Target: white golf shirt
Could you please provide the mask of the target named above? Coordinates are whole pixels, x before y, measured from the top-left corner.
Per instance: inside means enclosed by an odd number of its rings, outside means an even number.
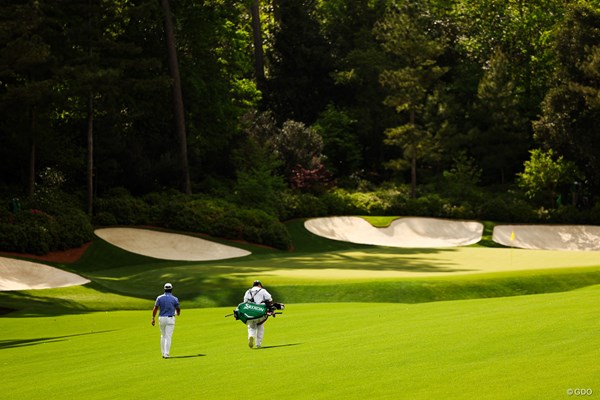
[[[258,287],[252,287],[251,289],[247,290],[244,296],[244,302],[253,302],[257,304],[261,304],[268,301],[272,301],[272,297],[270,293],[266,289]]]

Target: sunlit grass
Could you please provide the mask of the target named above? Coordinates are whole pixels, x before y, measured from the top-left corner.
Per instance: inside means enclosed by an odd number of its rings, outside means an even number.
[[[150,311],[117,311],[86,314],[23,318],[18,315],[0,318],[1,349],[0,368],[4,377],[2,385],[6,398],[13,400],[45,400],[57,397],[92,400],[114,398],[149,399],[157,396],[157,392],[167,387],[171,398],[243,399],[248,397],[248,385],[258,385],[262,398],[303,399],[364,398],[367,392],[370,399],[404,398],[409,399],[559,399],[566,398],[569,387],[596,388],[600,374],[600,338],[597,334],[599,286],[567,293],[417,304],[368,304],[362,303],[292,304],[277,318],[267,322],[263,350],[250,350],[246,345],[246,326],[230,318],[223,318],[232,308],[184,309],[176,324],[170,360],[161,359],[158,328],[150,326]]]
[[[0,371],[4,372],[3,393],[11,399],[43,400],[59,397],[78,399],[153,398],[166,387],[171,398],[247,399],[249,387],[237,379],[240,375],[265,397],[281,399],[383,398],[446,399],[566,398],[568,388],[596,387],[600,373],[600,340],[597,334],[600,270],[597,253],[523,250],[489,246],[485,244],[449,249],[403,249],[351,244],[320,238],[305,231],[300,220],[288,224],[294,238],[295,251],[283,252],[243,244],[254,253],[244,258],[206,262],[172,262],[132,254],[97,240],[78,263],[60,266],[93,280],[86,286],[0,293],[0,308],[18,310],[0,317]],[[277,300],[287,304],[284,314],[268,322],[263,350],[253,351],[247,348],[245,325],[226,317],[239,302],[250,281],[260,278]],[[171,360],[160,358],[158,329],[150,325],[150,310],[165,281],[172,281],[184,311],[177,322]],[[390,221],[383,217],[373,222],[382,226]]]

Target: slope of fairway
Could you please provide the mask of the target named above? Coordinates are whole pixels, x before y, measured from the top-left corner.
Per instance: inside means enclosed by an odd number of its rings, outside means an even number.
[[[0,371],[3,377],[3,398],[14,400],[45,400],[58,397],[76,399],[150,399],[160,397],[194,399],[245,399],[258,390],[263,398],[284,399],[488,399],[564,399],[569,388],[590,388],[596,392],[600,389],[600,337],[598,333],[600,286],[567,293],[409,305],[403,304],[355,304],[341,303],[325,305],[288,304],[285,314],[267,322],[264,349],[251,351],[246,344],[245,325],[224,316],[231,308],[192,310],[185,309],[177,321],[171,360],[160,358],[158,328],[150,326],[150,311],[130,311],[36,318],[0,317]]]

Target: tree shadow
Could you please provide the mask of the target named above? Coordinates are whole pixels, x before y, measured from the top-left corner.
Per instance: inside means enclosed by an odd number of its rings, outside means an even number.
[[[0,349],[16,348],[36,345],[49,343],[60,342],[65,341],[72,337],[83,336],[106,333],[111,332],[116,330],[106,330],[102,331],[68,335],[52,337],[46,337],[29,339],[7,340],[0,340]]]

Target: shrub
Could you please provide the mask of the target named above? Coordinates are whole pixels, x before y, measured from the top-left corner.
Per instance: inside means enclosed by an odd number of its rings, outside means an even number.
[[[264,228],[263,237],[264,243],[274,247],[278,249],[284,250],[288,250],[292,248],[292,243],[291,238],[289,232],[285,226],[277,221],[270,224]]]
[[[117,220],[114,216],[114,215],[109,212],[100,212],[93,216],[93,224],[99,226],[107,226],[118,225]]]
[[[203,233],[222,238],[243,240],[254,243],[272,246],[282,249],[287,249],[292,245],[286,227],[275,217],[261,210],[242,208],[240,206],[221,199],[204,198],[200,196],[187,196],[178,198],[169,202],[163,202],[164,208],[160,211],[159,226],[175,230]]]
[[[123,225],[129,225],[148,224],[152,222],[150,215],[150,209],[146,202],[139,198],[135,198],[125,191],[113,191],[107,198],[101,198],[96,201],[96,213],[109,213],[113,215],[117,223]]]
[[[560,224],[600,224],[600,204],[598,204],[591,209],[580,210],[576,206],[570,205],[563,206],[550,211],[548,217],[549,222]]]
[[[445,202],[438,194],[430,194],[414,199],[410,199],[407,201],[405,210],[408,215],[430,217],[440,217],[444,216],[444,208]]]
[[[60,215],[56,217],[56,228],[55,241],[52,246],[53,249],[58,250],[62,250],[81,246],[93,238],[93,228],[87,215],[82,210],[73,209],[69,213]]]
[[[268,245],[281,249],[289,249],[291,246],[291,239],[287,230],[283,224],[275,218],[261,210],[247,209],[240,209],[234,214],[243,224],[244,228],[243,233],[243,239],[250,242]]]
[[[352,207],[358,210],[360,214],[373,215],[384,215],[388,207],[385,203],[376,193],[370,192],[364,193],[354,193],[349,196],[349,200],[352,202]]]
[[[350,199],[348,192],[342,189],[337,188],[324,194],[322,198],[323,203],[327,206],[327,214],[332,215],[350,215],[359,213],[359,210],[354,207]]]
[[[521,222],[519,223],[533,222],[538,219],[530,206],[526,203],[524,201],[507,196],[495,195],[496,196],[491,196],[481,205],[479,213],[480,218],[500,222]]]
[[[449,203],[443,204],[443,216],[447,218],[456,219],[471,219],[476,218],[475,210],[473,208],[469,203],[465,202],[465,203],[458,205]]]
[[[327,213],[327,205],[318,197],[314,195],[306,193],[301,193],[283,192],[280,198],[283,210],[280,216],[281,220],[288,220],[296,218],[325,216]]]
[[[16,223],[14,224],[0,224],[0,228],[2,232],[0,239],[0,249],[4,251],[42,255],[49,252],[51,239],[48,229],[38,224],[28,224]]]
[[[79,247],[93,237],[93,230],[87,215],[78,209],[63,209],[59,215],[53,216],[39,210],[24,210],[12,216],[3,215],[0,221],[0,250],[42,255],[51,251],[62,250],[69,248]]]

